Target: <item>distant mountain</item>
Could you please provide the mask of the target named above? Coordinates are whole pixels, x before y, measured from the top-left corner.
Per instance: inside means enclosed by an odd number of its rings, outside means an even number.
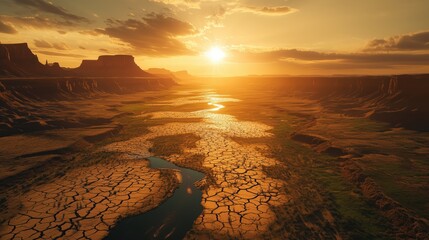
[[[40,63],[38,58],[29,48],[27,43],[18,43],[16,44],[0,44],[0,77],[44,77],[55,76],[62,77],[69,76],[92,77],[153,77],[153,75],[141,69],[135,62],[133,56],[129,55],[107,55],[101,56],[96,60],[83,60],[80,66],[74,69],[62,69],[58,63],[49,64],[47,63],[44,65]]]
[[[191,75],[186,71],[179,71],[173,72],[169,70],[162,68],[151,68],[146,71],[156,76],[165,77],[170,77],[174,79],[175,80],[186,80],[194,78],[195,77]]]
[[[97,77],[148,77],[153,76],[147,72],[142,70],[135,62],[133,56],[129,55],[105,55],[100,57],[96,60],[83,60],[80,66],[72,71],[74,73],[80,76]]]
[[[44,65],[39,62],[37,55],[33,54],[26,43],[18,43],[16,44],[0,44],[0,76],[9,77],[21,77],[44,76],[59,76],[64,75],[67,73],[59,66],[58,62],[52,65]]]

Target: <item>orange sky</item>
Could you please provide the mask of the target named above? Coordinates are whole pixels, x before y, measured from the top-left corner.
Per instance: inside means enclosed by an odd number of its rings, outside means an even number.
[[[425,0],[368,0],[354,1],[332,0],[270,0],[266,1],[248,0],[215,1],[209,0],[74,0],[2,0],[0,4],[0,39],[2,43],[28,42],[42,63],[46,60],[59,62],[62,66],[77,67],[83,59],[93,59],[102,54],[133,54],[141,68],[161,67],[176,70],[187,70],[196,75],[298,74],[385,74],[429,72],[429,1]],[[204,53],[216,45],[226,53],[225,59],[214,65]]]

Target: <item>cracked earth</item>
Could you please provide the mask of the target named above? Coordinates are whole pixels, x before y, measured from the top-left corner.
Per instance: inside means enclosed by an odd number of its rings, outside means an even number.
[[[235,102],[239,100],[206,92],[200,97],[181,97],[170,102],[161,102],[156,105],[180,106],[185,104],[206,103],[212,109],[190,112],[157,112],[142,114],[141,118],[149,116],[154,119],[201,119],[201,122],[172,122],[162,125],[150,127],[150,133],[122,142],[117,142],[104,147],[100,151],[122,153],[122,159],[112,163],[103,164],[77,169],[54,181],[34,188],[21,197],[22,207],[19,213],[8,221],[0,230],[1,239],[100,239],[106,236],[117,220],[123,217],[145,211],[157,206],[168,196],[177,185],[176,175],[149,168],[147,161],[141,159],[154,155],[150,152],[153,139],[162,136],[172,136],[182,134],[194,134],[200,138],[196,143],[196,147],[188,149],[182,154],[175,154],[162,157],[174,163],[180,163],[189,156],[195,154],[203,155],[202,167],[209,170],[213,182],[204,187],[202,199],[203,212],[194,222],[193,232],[208,232],[218,236],[226,236],[238,238],[254,238],[267,231],[277,217],[270,207],[283,205],[288,202],[288,197],[280,190],[286,183],[267,176],[263,168],[280,164],[277,160],[266,157],[260,150],[264,146],[239,144],[231,139],[235,137],[246,138],[261,138],[272,137],[269,126],[255,122],[239,121],[233,116],[216,112],[223,107],[222,102]]]
[[[74,170],[56,181],[36,187],[22,197],[23,206],[21,211],[14,217],[8,221],[6,226],[1,229],[0,239],[100,239],[107,235],[108,231],[120,217],[148,210],[158,205],[169,193],[175,186],[174,180],[168,179],[159,171],[148,167],[148,162],[144,160],[128,160],[88,167]]]
[[[201,118],[202,122],[182,123],[174,122],[149,128],[152,133],[123,142],[114,143],[105,148],[110,151],[127,153],[143,157],[151,156],[149,150],[152,145],[151,140],[157,137],[193,133],[201,138],[193,149],[186,149],[185,154],[165,156],[166,159],[172,162],[180,162],[189,154],[204,154],[202,166],[210,170],[215,182],[204,189],[202,198],[203,211],[194,224],[194,231],[209,232],[233,237],[250,238],[255,237],[268,230],[269,225],[275,220],[275,214],[270,207],[282,205],[288,202],[288,197],[279,190],[285,185],[282,181],[267,176],[263,170],[263,166],[274,166],[280,163],[276,160],[266,157],[258,150],[260,146],[254,145],[242,145],[232,140],[233,137],[252,138],[273,137],[268,131],[270,127],[266,125],[254,122],[239,121],[233,116],[214,112],[223,106],[218,103],[238,100],[214,96],[209,96],[201,100],[181,98],[180,104],[197,103],[207,101],[208,105],[213,105],[214,109],[192,112],[158,112],[141,115],[159,119],[172,119]],[[179,105],[177,100],[173,105]]]

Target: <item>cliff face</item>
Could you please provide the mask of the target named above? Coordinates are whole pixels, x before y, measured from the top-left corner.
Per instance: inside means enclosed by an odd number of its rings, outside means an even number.
[[[12,63],[23,66],[26,65],[33,66],[38,65],[42,66],[38,60],[37,56],[31,52],[31,51],[28,47],[27,43],[20,43],[18,44],[3,44],[1,45],[3,49],[1,59],[10,61]]]
[[[146,70],[149,73],[156,76],[166,77],[170,77],[177,81],[184,80],[190,80],[195,78],[195,77],[189,74],[186,70],[180,71],[173,71],[175,72],[162,68],[150,68]]]
[[[84,78],[78,77],[47,79],[43,77],[38,78],[24,79],[0,79],[0,136],[40,130],[73,127],[80,127],[85,126],[85,119],[76,114],[77,121],[69,112],[67,115],[71,119],[55,118],[51,118],[47,116],[54,111],[60,112],[64,109],[59,110],[45,109],[47,102],[66,101],[70,101],[87,99],[90,105],[92,98],[106,97],[106,94],[125,94],[143,91],[165,90],[177,84],[170,78],[136,78],[132,77],[110,78]]]
[[[373,119],[389,123],[393,126],[400,127],[420,131],[429,131],[429,106],[427,103],[429,99],[428,91],[429,87],[429,75],[402,75],[398,76],[377,76],[355,77],[327,78],[320,78],[316,79],[304,78],[292,84],[295,89],[306,93],[311,97],[315,99],[320,99],[320,103],[329,109],[340,112],[346,115],[363,116]]]
[[[81,65],[73,71],[78,75],[82,76],[95,77],[148,77],[152,75],[142,70],[134,61],[134,57],[129,55],[105,55],[100,57],[96,60],[83,60]]]
[[[60,68],[51,68],[41,64],[38,59],[37,55],[33,54],[26,43],[20,43],[16,44],[0,44],[0,76],[9,77],[23,77],[46,76],[56,76],[65,75],[65,71]]]
[[[26,43],[19,43],[17,44],[0,44],[0,77],[31,77],[54,76],[62,77],[67,76],[98,77],[151,77],[152,75],[142,70],[134,61],[134,57],[129,55],[109,55],[101,56],[96,60],[83,60],[81,65],[78,68],[66,71],[60,67],[57,63],[53,65],[44,65],[39,62],[37,55],[33,54]]]
[[[318,101],[323,107],[329,111],[336,112],[347,116],[367,118],[388,123],[394,127],[401,127],[412,130],[429,132],[429,88],[429,74],[422,74],[420,75],[376,76],[355,76],[333,77],[252,77],[232,78],[229,86],[225,81],[219,81],[213,85],[215,86],[242,89],[252,89],[257,88],[261,91],[270,91],[273,95],[286,96],[294,96],[307,98]]]

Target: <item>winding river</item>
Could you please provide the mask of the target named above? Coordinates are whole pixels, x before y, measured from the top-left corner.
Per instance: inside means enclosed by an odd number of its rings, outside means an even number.
[[[163,159],[153,157],[148,158],[151,168],[175,169],[181,172],[182,180],[179,186],[175,191],[172,197],[169,198],[159,206],[145,213],[123,219],[118,222],[115,227],[110,230],[109,234],[105,239],[157,239],[182,239],[185,235],[192,227],[194,222],[201,213],[203,209],[201,203],[202,192],[198,188],[194,186],[194,183],[202,179],[205,174],[189,169],[180,167]]]

